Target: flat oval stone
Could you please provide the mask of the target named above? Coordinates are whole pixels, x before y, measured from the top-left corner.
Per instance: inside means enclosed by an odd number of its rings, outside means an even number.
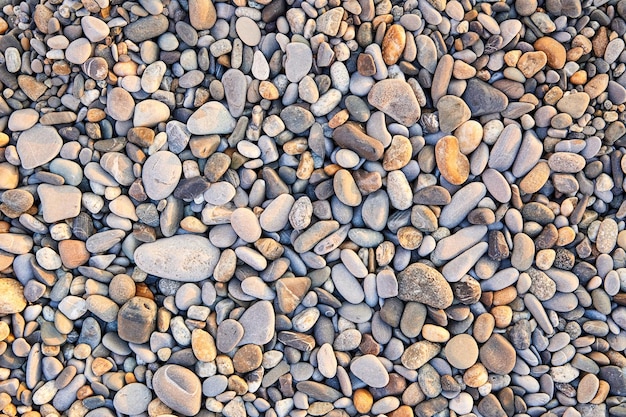
[[[133,415],[140,414],[148,410],[148,405],[152,399],[152,392],[146,385],[139,383],[132,383],[125,386],[115,394],[113,401],[114,406],[117,411],[124,414]]]
[[[350,364],[350,371],[358,378],[371,387],[378,388],[384,388],[389,382],[389,375],[386,369],[376,356],[369,354],[357,358]]]
[[[261,32],[256,22],[250,18],[245,16],[242,16],[237,19],[235,27],[237,34],[244,44],[253,47],[259,44],[259,42],[261,39]]]
[[[176,412],[186,416],[194,416],[200,411],[202,395],[202,387],[198,376],[190,370],[179,365],[169,364],[158,369],[154,374],[152,381],[155,393],[162,402]]]
[[[479,352],[477,343],[472,336],[465,334],[458,334],[448,341],[444,350],[448,363],[458,369],[467,369],[476,363]]]
[[[129,92],[119,87],[114,87],[107,95],[107,110],[109,115],[114,119],[120,121],[126,121],[131,119],[133,115],[135,107],[135,103]]]
[[[42,165],[54,159],[59,153],[63,144],[63,141],[55,128],[48,126],[37,125],[22,132],[18,138],[16,146],[22,167],[25,169],[31,169]]]
[[[254,304],[246,310],[240,318],[239,321],[244,330],[244,334],[238,344],[240,346],[247,344],[252,344],[263,345],[269,342],[272,338],[275,332],[275,319],[274,310],[272,304],[268,301],[263,300]]]
[[[506,375],[510,373],[515,366],[516,360],[516,353],[514,348],[509,341],[499,334],[493,334],[480,349],[480,360],[485,367],[491,372],[501,375]]]
[[[442,176],[449,182],[454,185],[458,185],[462,184],[468,179],[470,171],[470,164],[468,159],[464,154],[460,152],[459,142],[455,136],[448,135],[440,139],[435,146],[435,152],[436,162]]]
[[[168,197],[174,190],[178,184],[182,171],[182,165],[179,158],[171,152],[167,151],[159,151],[149,157],[144,164],[142,175],[144,188],[147,195],[154,200],[160,200]]]
[[[261,237],[262,231],[257,216],[248,208],[242,207],[236,209],[231,216],[231,225],[239,237],[245,241],[250,243],[254,243]]]
[[[211,276],[217,264],[220,254],[219,250],[205,237],[193,235],[180,235],[161,239],[154,242],[141,245],[134,251],[134,259],[138,267],[149,274],[181,282],[198,282]]]

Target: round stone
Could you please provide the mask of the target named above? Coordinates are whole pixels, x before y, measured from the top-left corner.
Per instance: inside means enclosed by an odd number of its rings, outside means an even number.
[[[149,403],[152,399],[152,392],[146,385],[139,383],[132,383],[125,386],[115,394],[113,401],[114,406],[116,411],[123,414],[132,415],[137,415],[147,411]]]
[[[515,366],[516,360],[516,353],[514,348],[506,338],[499,334],[493,334],[480,349],[479,357],[482,364],[491,372],[501,375],[506,375],[510,373]]]
[[[179,365],[169,364],[158,369],[155,373],[152,380],[153,388],[155,393],[162,402],[176,412],[186,416],[193,416],[199,413],[201,407],[202,389],[200,379],[190,370]]]
[[[479,353],[478,345],[472,336],[465,334],[459,334],[450,339],[447,343],[444,349],[444,352],[449,363],[454,367],[458,369],[467,369],[476,363]]]

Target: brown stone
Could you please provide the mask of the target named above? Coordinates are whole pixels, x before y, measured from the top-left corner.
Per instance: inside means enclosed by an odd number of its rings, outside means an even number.
[[[151,128],[145,127],[134,127],[129,130],[127,135],[129,142],[130,142],[140,147],[147,147],[151,146],[154,140],[155,136],[155,132]]]
[[[357,59],[357,70],[361,75],[366,76],[373,76],[376,72],[376,68],[375,63],[373,58],[370,54],[360,53]]]
[[[510,373],[514,368],[516,360],[516,353],[514,348],[506,338],[499,334],[492,334],[485,344],[480,349],[480,361],[489,371],[501,375],[505,375]]]
[[[250,344],[242,346],[238,349],[233,358],[233,365],[236,371],[240,373],[245,373],[250,372],[258,368],[261,364],[263,357],[263,353],[261,349],[258,345]]]
[[[355,152],[360,156],[371,161],[376,161],[383,157],[384,148],[381,142],[369,136],[361,130],[361,129],[356,123],[348,122],[335,129],[333,133],[333,140],[341,147],[353,150]]]
[[[518,61],[517,64],[518,69],[521,71],[526,78],[531,78],[545,66],[547,62],[547,56],[545,52],[539,51],[533,52],[527,52],[522,55]]]
[[[533,45],[536,51],[544,52],[547,57],[547,65],[554,69],[560,69],[564,67],[566,60],[566,52],[565,48],[561,43],[550,37],[546,36],[538,39]]]
[[[356,390],[353,395],[353,403],[357,411],[362,414],[366,414],[370,411],[373,404],[373,395],[367,390],[362,388]]]
[[[214,360],[217,355],[217,351],[215,343],[213,336],[206,331],[201,329],[194,329],[192,333],[191,342],[192,349],[194,354],[199,361],[206,362],[210,362]]]
[[[460,152],[459,142],[455,136],[449,135],[440,139],[435,146],[435,152],[436,162],[442,176],[449,182],[454,185],[461,185],[468,179],[470,170],[470,164],[468,158]]]
[[[404,27],[398,24],[394,24],[388,28],[382,42],[382,54],[384,62],[388,65],[396,64],[403,52],[406,44],[406,33]]]
[[[90,259],[90,253],[87,251],[85,242],[78,240],[64,240],[59,242],[58,247],[60,257],[64,266],[69,269],[73,269],[85,264]]]

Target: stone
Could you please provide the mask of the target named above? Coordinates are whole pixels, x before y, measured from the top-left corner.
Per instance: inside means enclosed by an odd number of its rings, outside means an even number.
[[[407,347],[401,357],[401,361],[402,365],[411,370],[418,369],[428,362],[433,358],[438,355],[441,350],[441,345],[427,341],[419,341]]]
[[[55,158],[59,153],[63,144],[63,141],[54,127],[37,125],[22,132],[19,136],[16,147],[20,160],[21,164],[24,169],[32,169],[45,164]]]
[[[179,365],[169,364],[161,367],[155,372],[152,381],[154,391],[158,398],[167,406],[176,412],[186,416],[194,416],[201,410],[202,388],[200,380],[192,371]]]
[[[124,33],[126,37],[136,44],[138,44],[142,42],[156,37],[166,32],[168,28],[169,24],[168,18],[162,14],[159,15],[142,17],[124,27]],[[203,0],[210,4],[210,0]]]
[[[263,345],[269,342],[272,338],[275,332],[275,319],[273,305],[268,301],[258,301],[246,310],[240,318],[239,321],[244,330],[243,338],[239,341],[239,345],[252,344]]]
[[[201,281],[211,276],[217,264],[220,254],[219,250],[205,237],[194,235],[179,235],[166,238],[158,239],[154,242],[141,245],[134,251],[134,259],[138,267],[147,273],[163,278],[184,282],[196,282]]]
[[[160,123],[168,120],[170,116],[170,109],[166,104],[160,101],[152,99],[148,99],[139,102],[135,107],[133,119],[133,125],[136,127],[153,127]]]
[[[488,84],[476,78],[473,78],[467,81],[467,86],[463,94],[462,98],[470,109],[473,117],[475,117],[487,114],[497,113],[505,110],[508,105],[508,99],[505,94]]]
[[[78,188],[67,185],[58,185],[42,184],[37,187],[37,193],[41,201],[44,221],[48,223],[53,223],[58,221],[76,217],[80,213],[82,194]]]
[[[142,172],[143,186],[148,197],[154,200],[161,200],[167,198],[174,190],[179,182],[182,171],[182,165],[179,159],[174,153],[167,151],[159,151],[149,157],[144,164]]]
[[[414,93],[412,89],[408,83],[399,79],[386,79],[378,82],[373,86],[368,94],[368,100],[370,104],[398,122],[408,127],[414,125],[419,119],[421,114],[421,110]]]
[[[233,357],[233,365],[236,372],[243,373],[247,373],[256,369],[261,365],[263,357],[263,353],[260,347],[254,344],[247,344],[239,348]]]
[[[580,92],[576,93],[572,93],[564,95],[557,103],[556,106],[559,111],[569,114],[572,118],[577,119],[583,116],[586,111],[590,101],[589,95],[584,92]]]
[[[135,103],[129,92],[119,87],[114,87],[107,95],[107,110],[109,115],[114,119],[118,121],[126,121],[131,119],[133,115],[135,107]]]
[[[436,162],[442,176],[449,182],[454,185],[461,185],[468,179],[470,171],[470,164],[468,159],[464,154],[460,152],[459,142],[455,136],[448,135],[438,140],[435,146],[435,152]],[[444,97],[438,102],[440,103],[446,98]]]
[[[350,122],[348,122],[334,129],[333,134],[333,140],[341,147],[352,150],[362,157],[368,160],[373,161],[383,158],[384,148],[381,142],[363,132],[357,124]]]
[[[566,50],[562,43],[549,36],[544,36],[535,41],[533,45],[536,51],[540,51],[546,54],[546,61],[549,66],[554,69],[560,69],[564,67],[566,62]]]
[[[385,34],[381,46],[383,61],[388,65],[395,65],[400,58],[405,48],[406,42],[406,33],[404,27],[399,24],[390,25]]]
[[[444,351],[447,361],[454,367],[458,369],[465,369],[469,368],[476,363],[479,353],[478,345],[472,336],[465,334],[460,334],[451,338],[446,344]]]
[[[0,298],[0,316],[3,316],[22,312],[26,308],[27,302],[24,296],[24,288],[19,281],[11,278],[0,278],[0,293],[3,295]]]
[[[414,301],[422,303],[437,309],[444,309],[450,306],[453,300],[453,294],[450,286],[443,276],[437,270],[422,263],[415,263],[410,265],[397,275],[398,283],[398,297],[404,301]]]
[[[146,343],[149,339],[156,326],[157,310],[157,306],[154,301],[143,297],[133,297],[124,304],[119,310],[117,314],[118,334],[121,339],[130,342],[139,344]]]
[[[344,15],[344,8],[340,7],[335,7],[323,13],[316,19],[316,23],[317,31],[325,34],[329,36],[336,36],[339,31],[340,25]]]
[[[287,45],[285,50],[286,58],[284,66],[286,75],[289,81],[298,83],[305,76],[309,73],[313,62],[313,57],[312,52],[308,45],[298,42],[292,42]]]
[[[516,353],[514,348],[506,338],[499,334],[493,334],[480,348],[480,352],[479,357],[482,364],[491,372],[501,375],[508,375],[513,369],[516,362]]]
[[[376,356],[369,354],[362,356],[355,359],[350,366],[350,370],[356,377],[360,379],[369,386],[375,388],[381,388],[386,386],[389,382],[389,375],[387,371],[380,361]]]
[[[115,410],[121,413],[129,415],[136,415],[147,411],[149,403],[152,399],[152,392],[146,385],[139,383],[132,383],[125,386],[114,395],[113,403]]]
[[[83,32],[88,39],[93,43],[99,42],[105,39],[109,34],[110,29],[109,28],[105,21],[101,20],[96,17],[92,16],[84,16],[80,21]]]
[[[471,118],[471,110],[461,98],[450,95],[445,95],[438,100],[437,107],[439,118],[440,130],[445,133],[450,133],[452,132]]]
[[[216,101],[212,101],[202,105],[199,109],[195,111],[187,121],[187,128],[192,135],[230,134],[235,129],[236,121],[224,105]]]

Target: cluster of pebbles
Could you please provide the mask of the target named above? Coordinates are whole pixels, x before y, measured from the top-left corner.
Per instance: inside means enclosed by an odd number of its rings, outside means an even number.
[[[626,149],[626,0],[516,0],[477,2],[473,0],[235,0],[228,2],[205,0],[0,0],[0,408],[2,416],[181,416],[278,417],[385,415],[395,417],[470,416],[589,417],[626,416]]]

